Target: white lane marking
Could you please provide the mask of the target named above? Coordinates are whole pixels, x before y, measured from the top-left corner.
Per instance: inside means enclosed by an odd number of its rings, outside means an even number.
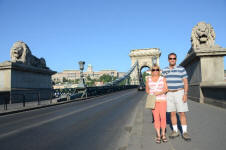
[[[108,102],[114,101],[114,100],[119,98],[122,97],[126,96],[132,93],[134,93],[134,91],[132,92],[130,92],[126,94],[115,97],[103,102],[98,103],[87,107],[83,108],[67,113],[63,115],[57,116],[53,118],[39,122],[35,124],[26,126],[19,129],[13,130],[9,132],[2,134],[0,134],[0,138],[3,138],[10,135],[22,132],[23,131],[36,127],[49,123],[53,121],[55,121],[71,115],[76,113],[84,111],[97,106]]]

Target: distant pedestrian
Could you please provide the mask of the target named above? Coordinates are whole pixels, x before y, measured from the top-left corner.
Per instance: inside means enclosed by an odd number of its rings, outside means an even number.
[[[177,55],[175,53],[171,53],[168,55],[169,67],[164,68],[162,72],[163,75],[166,79],[168,87],[167,100],[167,112],[170,112],[171,120],[172,125],[173,129],[172,133],[168,136],[171,138],[174,138],[179,136],[176,113],[177,112],[179,113],[181,125],[182,127],[182,137],[186,140],[191,140],[191,138],[188,133],[187,130],[187,123],[186,116],[185,112],[190,111],[188,110],[187,99],[188,85],[187,74],[185,70],[182,66],[176,66]]]
[[[146,90],[147,94],[154,95],[156,96],[155,108],[151,110],[153,111],[152,112],[154,117],[154,126],[156,130],[156,135],[157,135],[156,139],[156,143],[160,144],[162,139],[163,142],[167,142],[166,133],[165,135],[166,125],[166,96],[165,94],[167,91],[166,79],[164,77],[160,76],[160,70],[159,66],[155,65],[154,65],[151,70],[151,76],[147,78],[146,83]],[[161,135],[160,132],[160,127],[161,129]]]

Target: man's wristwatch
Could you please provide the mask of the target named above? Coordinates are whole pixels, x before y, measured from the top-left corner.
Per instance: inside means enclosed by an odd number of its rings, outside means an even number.
[[[184,95],[187,95],[189,93],[185,92],[184,91]]]

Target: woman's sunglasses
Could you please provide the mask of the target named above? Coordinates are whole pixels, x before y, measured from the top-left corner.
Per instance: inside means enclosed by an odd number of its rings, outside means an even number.
[[[157,71],[161,71],[158,69],[153,69],[151,70],[152,72]]]

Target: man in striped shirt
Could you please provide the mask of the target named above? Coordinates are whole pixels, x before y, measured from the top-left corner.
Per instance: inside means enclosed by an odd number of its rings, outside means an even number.
[[[176,112],[178,112],[180,116],[180,120],[183,132],[182,137],[186,140],[192,140],[187,132],[187,122],[185,112],[187,112],[188,111],[187,98],[188,85],[187,74],[185,70],[182,66],[176,66],[176,61],[177,57],[175,53],[171,53],[168,55],[169,67],[163,68],[162,73],[163,75],[166,79],[168,87],[167,100],[167,112],[171,112],[171,120],[173,128],[173,132],[169,135],[170,138],[174,138],[179,136],[178,128],[177,125],[177,121]]]

